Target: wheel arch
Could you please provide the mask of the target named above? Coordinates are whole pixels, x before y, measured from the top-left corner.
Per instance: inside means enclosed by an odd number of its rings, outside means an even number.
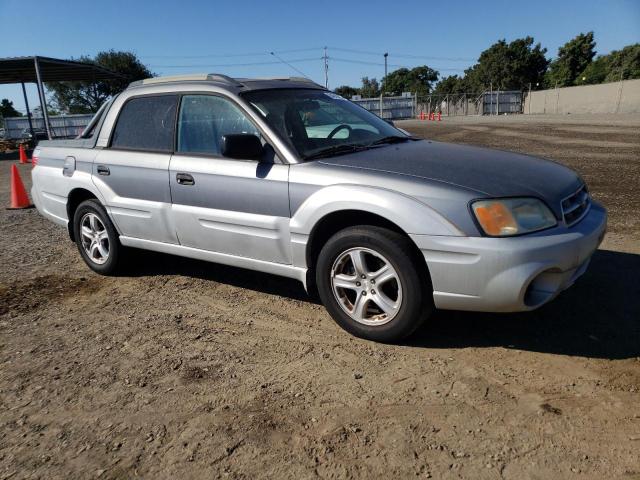
[[[293,213],[290,224],[293,259],[294,265],[307,268],[308,272],[314,270],[318,246],[336,232],[346,226],[367,225],[383,226],[411,238],[409,234],[420,234],[461,236],[465,234],[438,212],[426,204],[410,196],[397,191],[364,185],[340,184],[321,188],[306,198]],[[411,239],[411,241],[419,255],[420,262],[424,262],[424,257]],[[307,275],[307,280],[312,279],[314,275]]]
[[[318,257],[322,248],[331,237],[345,228],[357,226],[374,226],[384,228],[398,233],[407,238],[412,246],[415,259],[428,285],[432,285],[430,272],[426,262],[418,247],[405,230],[395,223],[380,215],[366,210],[355,209],[334,210],[318,220],[311,230],[306,244],[305,259],[307,267],[306,286],[309,293],[313,295],[317,295],[317,288],[315,280],[315,271]]]
[[[99,200],[96,194],[85,188],[79,187],[70,191],[67,200],[67,207],[66,205],[68,219],[67,226],[70,239],[75,242],[75,236],[73,224],[75,212],[80,204],[85,201],[91,199]]]

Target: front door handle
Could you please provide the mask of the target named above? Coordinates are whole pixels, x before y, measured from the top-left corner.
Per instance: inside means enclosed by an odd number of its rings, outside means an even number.
[[[190,174],[184,173],[177,173],[176,176],[176,180],[178,184],[183,185],[193,185],[195,184],[194,179]]]
[[[102,165],[98,165],[97,168],[97,173],[100,175],[106,176],[110,175],[110,171],[108,167]]]

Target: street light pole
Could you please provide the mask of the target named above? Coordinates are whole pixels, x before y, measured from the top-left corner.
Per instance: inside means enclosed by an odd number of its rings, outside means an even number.
[[[386,80],[387,72],[387,63],[388,53],[384,53],[384,64],[385,74],[385,78]]]

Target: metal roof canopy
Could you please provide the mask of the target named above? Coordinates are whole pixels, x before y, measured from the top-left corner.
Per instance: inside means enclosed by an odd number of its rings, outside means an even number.
[[[29,82],[37,84],[40,103],[43,115],[48,138],[52,139],[44,92],[43,82],[72,81],[91,81],[127,78],[125,76],[91,63],[88,63],[44,57],[25,57],[0,58],[0,84],[21,83],[31,131],[35,139],[24,83]]]

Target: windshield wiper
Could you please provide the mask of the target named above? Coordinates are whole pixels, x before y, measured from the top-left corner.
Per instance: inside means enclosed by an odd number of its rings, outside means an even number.
[[[319,151],[304,157],[305,160],[315,159],[319,158],[328,157],[336,155],[356,152],[368,149],[370,147],[366,145],[356,144],[343,144],[341,145],[337,145],[325,148]]]
[[[390,136],[384,137],[369,144],[371,146],[377,145],[388,144],[399,143],[407,141],[411,139],[411,137],[405,136],[400,136],[396,135],[394,136]]]

